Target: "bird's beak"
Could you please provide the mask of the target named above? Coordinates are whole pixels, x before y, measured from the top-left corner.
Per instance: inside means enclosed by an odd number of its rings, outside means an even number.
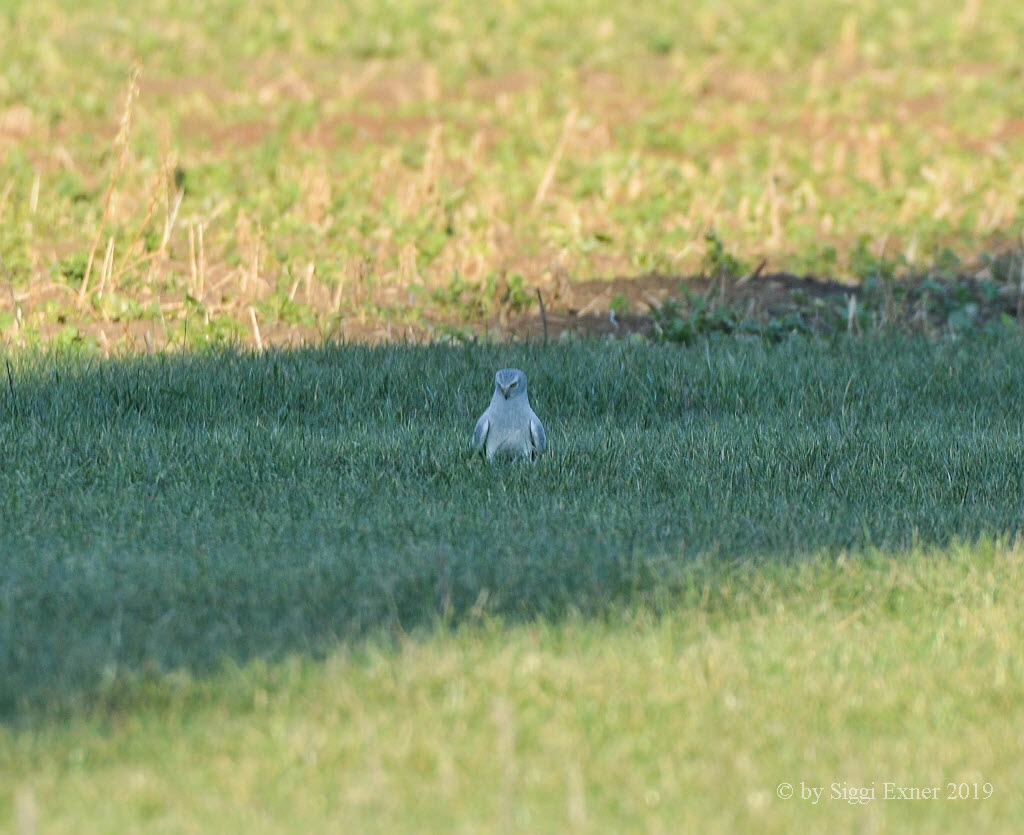
[[[509,395],[510,389],[506,387],[501,387],[501,390],[506,401],[509,397]]]

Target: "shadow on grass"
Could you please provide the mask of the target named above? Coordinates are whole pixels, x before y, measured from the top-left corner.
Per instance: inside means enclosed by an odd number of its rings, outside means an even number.
[[[836,341],[793,339],[770,348],[760,341],[711,340],[689,349],[630,344],[572,343],[557,346],[345,347],[257,355],[228,352],[105,362],[68,355],[12,356],[13,378],[0,409],[2,526],[0,540],[0,715],[10,721],[53,708],[87,706],[120,679],[181,668],[200,675],[223,663],[299,652],[320,655],[341,642],[389,630],[399,633],[487,613],[511,620],[591,613],[685,593],[690,560],[791,560],[802,554],[930,545],[1020,531],[1024,345],[1012,338],[945,342],[887,337]],[[552,451],[536,464],[485,464],[467,451],[473,421],[489,400],[493,371],[514,364],[528,371],[533,405],[547,425]]]

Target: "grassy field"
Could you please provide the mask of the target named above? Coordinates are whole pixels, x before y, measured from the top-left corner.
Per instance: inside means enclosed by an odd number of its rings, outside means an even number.
[[[1024,102],[1024,5],[1010,0],[803,3],[544,1],[486,6],[461,0],[151,2],[35,0],[0,10],[0,756],[0,828],[32,831],[1016,832],[1023,817],[1024,669],[1021,664],[1024,413]],[[553,451],[534,465],[486,465],[467,450],[497,367],[522,366]],[[628,339],[608,343],[560,338],[588,317]],[[811,273],[828,282],[780,282],[774,272]],[[500,343],[527,331],[545,340]]]
[[[1024,212],[1024,107],[1019,96],[1024,9],[1015,0],[821,3],[808,15],[799,3],[720,2],[623,4],[553,0],[480,8],[467,0],[318,3],[312,2],[130,3],[18,2],[0,29],[0,48],[8,60],[0,71],[0,241],[13,286],[0,295],[0,331],[16,343],[83,340],[105,351],[231,340],[292,343],[328,335],[376,339],[447,332],[437,326],[504,329],[507,316],[531,307],[540,288],[551,310],[577,303],[607,311],[613,300],[602,295],[571,303],[571,288],[582,279],[648,274],[684,275],[708,269],[712,231],[744,273],[757,267],[860,281],[886,260],[893,271],[947,276],[1002,248],[1016,249]]]
[[[455,814],[464,829],[672,829],[702,820],[724,832],[747,827],[923,825],[952,818],[993,825],[1019,814],[1022,669],[1015,656],[1023,585],[1019,551],[1024,345],[1005,337],[941,343],[895,336],[887,340],[790,340],[776,346],[722,339],[689,350],[636,343],[533,346],[334,348],[258,355],[233,352],[103,361],[72,354],[16,355],[1,415],[3,512],[0,614],[1,680],[0,783],[28,788],[0,796],[0,812],[35,809],[46,830],[74,829],[83,816],[108,832],[141,826],[204,829],[230,818],[241,828],[358,823],[361,830],[421,829]],[[548,426],[552,452],[536,465],[487,465],[467,454],[469,432],[490,391],[491,368],[511,363],[530,369],[532,402]],[[813,784],[991,782],[997,792],[986,801],[859,805],[781,802],[773,787],[784,780]]]
[[[36,820],[41,832],[207,831],[706,832],[1014,832],[1021,815],[1022,674],[1018,648],[1024,589],[1021,551],[984,544],[969,548],[742,569],[696,568],[669,612],[507,626],[489,623],[408,640],[337,649],[321,664],[297,655],[286,662],[227,665],[209,679],[180,674],[109,691],[107,708],[28,731],[0,730],[0,821]],[[885,783],[940,790],[934,800],[885,800]],[[801,798],[801,784],[826,790],[817,805]],[[785,801],[777,793],[786,782],[797,795]]]

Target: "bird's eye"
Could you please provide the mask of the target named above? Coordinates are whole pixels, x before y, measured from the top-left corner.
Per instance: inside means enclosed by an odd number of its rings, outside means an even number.
[[[510,388],[515,388],[517,385],[517,381],[513,381],[510,385]]]

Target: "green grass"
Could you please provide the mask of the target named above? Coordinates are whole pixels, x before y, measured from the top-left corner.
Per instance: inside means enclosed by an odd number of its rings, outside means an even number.
[[[259,831],[472,832],[745,831],[1013,832],[1021,813],[1022,668],[1017,650],[1024,588],[1021,551],[985,544],[944,553],[923,552],[750,569],[697,568],[672,611],[655,618],[640,611],[601,621],[578,618],[505,628],[490,623],[389,646],[377,643],[336,651],[322,664],[297,656],[281,663],[228,666],[208,680],[182,675],[121,690],[109,710],[17,733],[0,731],[0,776],[6,786],[30,787],[42,831]],[[909,802],[882,800],[885,782],[941,788],[940,800]],[[876,800],[864,806],[828,798],[832,783],[876,788]],[[820,804],[775,796],[782,782],[826,787]],[[949,782],[993,787],[988,800],[947,800]],[[8,796],[0,795],[0,821],[12,814]]]
[[[895,336],[887,339],[755,341],[712,340],[687,349],[628,343],[413,348],[340,346],[289,353],[210,353],[105,361],[71,353],[11,354],[13,385],[1,401],[0,540],[1,783],[0,820],[35,811],[47,831],[149,828],[329,828],[344,818],[369,831],[436,829],[453,813],[463,830],[686,829],[789,831],[798,824],[852,831],[860,826],[945,828],[944,820],[979,821],[986,832],[1019,817],[1022,669],[1015,656],[1022,595],[1020,532],[1024,344],[1007,338],[934,342]],[[535,465],[486,464],[466,451],[473,420],[487,402],[493,369],[510,363],[529,371],[533,404],[547,424],[552,451]],[[772,794],[783,780],[813,784],[992,782],[997,792],[986,801],[871,805],[783,803]]]
[[[0,827],[46,831],[1017,831],[1022,808],[1021,563],[1024,351],[1016,322],[1024,184],[1020,46],[1024,5],[1008,0],[822,4],[730,2],[526,2],[485,9],[466,1],[171,3],[39,0],[0,13],[0,333],[11,378],[0,369]],[[659,340],[683,343],[334,347],[246,354],[239,342],[279,345],[501,332],[542,293],[550,315],[578,308],[639,314],[632,296],[572,298],[576,281],[645,273],[745,277],[756,267],[862,281],[859,307],[797,295],[778,317],[717,298],[649,299]],[[466,447],[497,366],[523,366],[553,450],[534,466],[483,464]],[[884,781],[941,788],[939,801],[817,804],[775,797],[778,783],[883,787]],[[986,800],[944,800],[948,781],[993,788]]]
[[[211,667],[221,658],[322,650],[342,638],[387,626],[409,629],[431,623],[444,596],[458,618],[480,601],[488,613],[516,618],[598,612],[672,587],[679,568],[694,559],[787,561],[808,553],[948,545],[953,539],[1013,533],[1022,528],[1021,477],[1024,348],[1018,339],[938,343],[897,339],[828,342],[795,339],[775,347],[719,340],[689,351],[629,344],[463,348],[337,348],[261,355],[222,353],[106,361],[57,354],[13,357],[14,378],[0,420],[3,443],[2,618],[9,670],[0,683],[0,705],[89,686],[122,668]],[[535,407],[548,426],[553,453],[533,467],[485,466],[466,452],[471,427],[488,400],[493,368],[514,364],[527,368]]]

